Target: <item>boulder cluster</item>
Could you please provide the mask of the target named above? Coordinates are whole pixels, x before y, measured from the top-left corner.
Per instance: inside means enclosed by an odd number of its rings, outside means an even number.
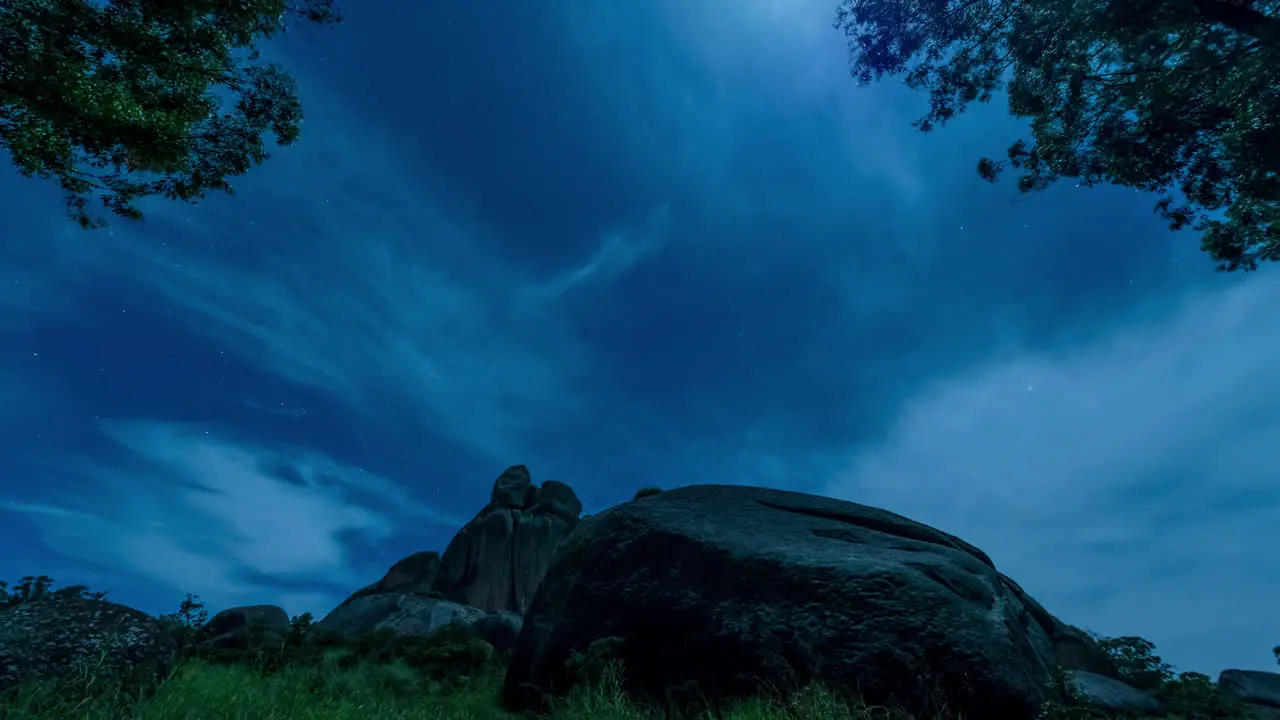
[[[575,662],[603,648],[624,667],[627,692],[651,704],[721,702],[755,694],[764,686],[786,694],[816,683],[842,695],[926,716],[943,710],[969,717],[1034,719],[1050,696],[1051,677],[1068,678],[1077,697],[1099,712],[1163,715],[1157,697],[1127,684],[1108,654],[1086,633],[1058,619],[997,568],[986,553],[953,535],[879,508],[805,494],[748,486],[701,485],[648,493],[592,516],[582,517],[582,504],[569,485],[550,480],[537,487],[524,466],[513,466],[496,479],[489,503],[458,531],[443,553],[418,551],[393,565],[381,579],[353,593],[313,627],[329,636],[430,636],[447,626],[465,626],[497,651],[509,653],[502,700],[513,710],[539,711],[583,681]],[[62,599],[0,610],[0,690],[31,678],[57,674],[110,645],[111,661],[123,667],[162,667],[174,654],[152,617],[104,600]],[[195,641],[211,648],[230,642],[248,627],[274,642],[290,633],[290,619],[278,606],[249,606],[222,610],[201,628]],[[1227,669],[1217,688],[1247,704],[1259,717],[1280,718],[1280,674]]]

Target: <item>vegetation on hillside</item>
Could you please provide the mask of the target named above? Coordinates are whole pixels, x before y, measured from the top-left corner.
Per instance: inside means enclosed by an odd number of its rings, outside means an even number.
[[[175,613],[161,616],[161,623],[184,639],[180,664],[155,687],[128,687],[117,679],[95,675],[92,668],[65,680],[32,682],[0,695],[0,720],[191,720],[369,720],[513,720],[520,716],[505,711],[497,702],[507,659],[459,625],[449,626],[428,639],[378,633],[350,640],[321,636],[313,627],[309,613],[293,618],[289,634],[264,645],[254,628],[245,628],[240,642],[221,643],[214,649],[192,641],[209,617],[198,597],[188,594]],[[1097,638],[1128,681],[1150,688],[1168,709],[1171,720],[1241,720],[1248,717],[1237,703],[1222,695],[1205,675],[1175,672],[1155,654],[1153,644],[1138,637]],[[572,694],[552,705],[552,717],[562,720],[656,720],[662,715],[631,701],[623,690],[625,669],[609,656],[605,639],[599,653],[574,654],[569,669],[583,682]],[[851,704],[817,686],[785,699],[765,695],[732,704],[717,718],[727,720],[917,720],[891,709]],[[1051,677],[1052,700],[1044,707],[1041,720],[1101,720],[1108,717],[1081,702],[1064,672]],[[0,595],[6,607],[58,597],[51,578],[39,575],[16,583],[19,592]],[[61,592],[94,600],[103,596],[74,585]]]

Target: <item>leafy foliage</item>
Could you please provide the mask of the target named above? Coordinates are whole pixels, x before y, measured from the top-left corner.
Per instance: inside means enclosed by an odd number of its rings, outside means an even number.
[[[64,192],[69,214],[84,227],[101,227],[106,219],[89,214],[87,199],[96,192],[109,213],[136,220],[143,216],[135,201],[149,195],[196,203],[212,191],[232,192],[230,180],[270,157],[262,138],[269,130],[281,146],[297,140],[303,115],[292,77],[274,63],[260,63],[256,42],[282,32],[288,15],[319,23],[340,22],[330,0],[198,0],[194,2],[165,2],[161,0],[7,0],[0,4],[0,147],[7,148],[18,170],[25,176],[55,180]],[[231,96],[231,108],[223,108],[222,97]]]
[[[188,592],[181,602],[178,611],[174,613],[160,615],[157,619],[160,624],[174,639],[181,655],[185,657],[190,654],[195,635],[207,623],[209,616],[204,604],[197,595]]]
[[[1126,636],[1109,638],[1091,634],[1093,638],[1115,663],[1123,681],[1136,688],[1149,691],[1154,690],[1175,678],[1174,669],[1154,653],[1155,645],[1142,637]]]
[[[1183,672],[1156,690],[1156,695],[1170,715],[1188,720],[1245,720],[1253,716],[1246,710],[1238,700],[1222,692],[1208,676],[1194,672]]]
[[[1019,170],[1018,189],[1023,192],[1042,190],[1064,177],[1086,186],[1109,183],[1162,194],[1155,210],[1176,230],[1189,227],[1202,231],[1202,246],[1223,270],[1256,270],[1258,262],[1280,258],[1280,2],[1263,0],[842,0],[834,24],[847,36],[853,76],[862,84],[903,73],[907,87],[929,93],[930,109],[914,125],[926,133],[954,118],[973,102],[989,102],[999,90],[1007,90],[1010,114],[1031,120],[1031,143],[1020,139],[1009,146],[1005,162],[982,157],[978,174],[992,182],[1007,165]]]
[[[1236,699],[1222,692],[1210,678],[1200,673],[1186,671],[1176,675],[1171,666],[1161,660],[1154,652],[1154,644],[1140,637],[1132,636],[1110,638],[1089,634],[1114,661],[1124,682],[1139,689],[1148,691],[1163,704],[1165,716],[1182,720],[1245,720],[1251,716],[1246,708]],[[1060,668],[1054,668],[1049,679],[1049,697],[1040,714],[1040,720],[1106,720],[1115,717],[1104,709],[1090,704],[1077,690],[1070,673]]]

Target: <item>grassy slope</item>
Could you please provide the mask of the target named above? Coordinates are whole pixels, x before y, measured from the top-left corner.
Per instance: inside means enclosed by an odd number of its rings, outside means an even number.
[[[288,668],[264,678],[255,669],[241,665],[216,665],[195,660],[186,663],[148,699],[134,701],[117,693],[84,693],[84,686],[30,686],[10,702],[0,706],[0,719],[9,720],[114,720],[125,717],[140,720],[430,720],[512,720],[521,717],[501,710],[497,702],[502,676],[496,668],[451,689],[424,682],[416,672],[402,664],[380,665],[367,664],[344,670],[331,666]],[[776,707],[763,700],[741,703],[724,720],[766,720],[801,717],[814,720],[893,717],[885,711],[853,710],[827,694],[812,692],[801,695],[789,708]],[[616,675],[607,675],[595,688],[574,694],[553,715],[560,720],[638,720],[652,716],[626,700],[619,691]]]

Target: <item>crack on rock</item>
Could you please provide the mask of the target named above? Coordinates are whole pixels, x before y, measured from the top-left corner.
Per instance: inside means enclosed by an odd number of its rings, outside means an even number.
[[[760,505],[782,511],[838,522],[897,537],[955,549],[965,552],[986,565],[994,569],[994,564],[984,552],[962,540],[938,530],[897,521],[863,516],[853,516],[845,513],[805,507],[797,507],[766,500],[756,500]]]

